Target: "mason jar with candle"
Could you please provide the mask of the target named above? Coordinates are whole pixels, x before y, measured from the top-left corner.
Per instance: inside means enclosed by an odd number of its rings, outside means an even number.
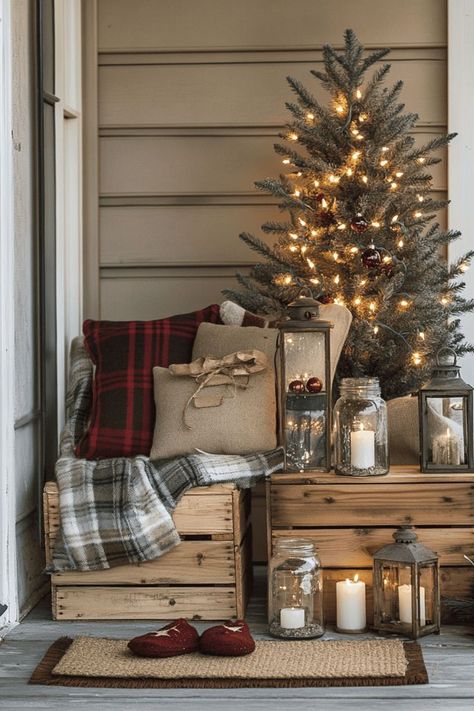
[[[321,565],[313,544],[310,540],[293,538],[281,538],[276,540],[274,554],[269,564],[268,591],[268,609],[269,631],[272,636],[285,639],[306,639],[320,637],[324,634],[323,615],[323,582]]]
[[[389,467],[387,416],[386,402],[381,397],[378,377],[362,377],[360,378],[343,378],[340,387],[340,396],[334,408],[334,465],[337,474],[352,476],[380,476],[388,473]]]

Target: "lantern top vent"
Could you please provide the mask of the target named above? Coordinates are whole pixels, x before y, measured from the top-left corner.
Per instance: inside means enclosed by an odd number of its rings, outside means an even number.
[[[423,390],[441,390],[445,391],[454,390],[472,390],[472,386],[468,384],[461,378],[460,367],[457,363],[457,357],[455,351],[449,347],[444,347],[439,350],[436,355],[436,364],[432,372],[430,381],[420,388]]]
[[[300,292],[298,296],[295,300],[288,304],[287,309],[288,318],[281,321],[278,327],[288,330],[300,328],[306,328],[311,329],[312,325],[318,329],[333,328],[333,323],[319,318],[321,303],[314,298],[310,289],[305,287]]]
[[[437,555],[433,551],[418,541],[417,536],[412,526],[402,526],[393,533],[395,543],[389,544],[378,550],[373,556],[374,560],[394,561],[393,562],[410,564],[415,563],[427,563],[437,560]]]

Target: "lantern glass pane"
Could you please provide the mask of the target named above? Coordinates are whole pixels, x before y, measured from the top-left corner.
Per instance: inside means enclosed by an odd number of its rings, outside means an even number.
[[[381,599],[381,622],[385,624],[398,624],[400,623],[411,624],[411,567],[394,563],[382,563],[381,570],[381,575],[382,587],[380,601]]]
[[[285,410],[284,432],[287,469],[298,471],[323,468],[327,467],[326,431],[327,427],[328,405],[326,386],[326,358],[325,333],[321,332],[302,331],[283,333],[284,358]],[[317,378],[320,382],[321,388],[319,392],[309,392],[308,382],[312,378]],[[299,388],[293,385],[299,381]]]
[[[420,627],[434,624],[436,621],[435,607],[437,603],[436,598],[436,590],[435,586],[436,572],[436,564],[420,565],[419,572],[420,606]]]
[[[454,397],[440,395],[426,397],[426,418],[428,433],[428,463],[440,466],[457,466],[466,464],[468,460],[468,453],[467,449],[468,439],[467,397],[458,396]]]

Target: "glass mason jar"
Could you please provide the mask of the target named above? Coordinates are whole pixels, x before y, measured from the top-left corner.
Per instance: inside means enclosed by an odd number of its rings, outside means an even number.
[[[380,476],[388,473],[389,465],[387,415],[386,402],[381,398],[379,380],[373,377],[364,377],[360,378],[342,378],[339,398],[334,407],[334,446],[335,470],[337,474],[355,476]]]
[[[268,597],[269,631],[272,636],[289,639],[300,639],[320,637],[324,634],[323,617],[323,582],[321,565],[313,544],[309,539],[282,538],[277,540],[274,554],[269,565],[269,592]]]

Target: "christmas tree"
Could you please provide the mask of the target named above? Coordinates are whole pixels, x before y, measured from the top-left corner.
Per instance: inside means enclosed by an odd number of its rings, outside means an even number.
[[[441,160],[433,153],[449,143],[455,134],[437,137],[419,148],[410,134],[419,116],[404,112],[404,104],[399,103],[402,81],[389,88],[383,84],[391,65],[383,63],[367,71],[390,51],[384,48],[367,55],[352,30],[346,30],[344,51],[340,52],[329,46],[323,48],[324,71],[311,71],[331,96],[326,108],[297,80],[287,78],[297,100],[286,105],[293,118],[275,148],[288,172],[278,179],[268,178],[256,183],[258,188],[279,198],[280,208],[288,214],[286,221],[265,223],[261,230],[276,236],[276,243],[270,247],[260,238],[244,233],[239,238],[265,258],[246,275],[236,275],[243,290],[227,290],[225,294],[251,311],[262,313],[281,312],[306,285],[320,301],[345,304],[354,315],[351,330],[339,365],[338,377],[379,376],[386,399],[415,390],[426,377],[438,349],[450,345],[459,356],[474,349],[461,334],[459,315],[474,309],[474,301],[464,299],[462,275],[474,255],[472,250],[449,266],[442,251],[461,234],[457,231],[441,229],[435,214],[448,203],[432,198],[432,177],[426,169]]]

